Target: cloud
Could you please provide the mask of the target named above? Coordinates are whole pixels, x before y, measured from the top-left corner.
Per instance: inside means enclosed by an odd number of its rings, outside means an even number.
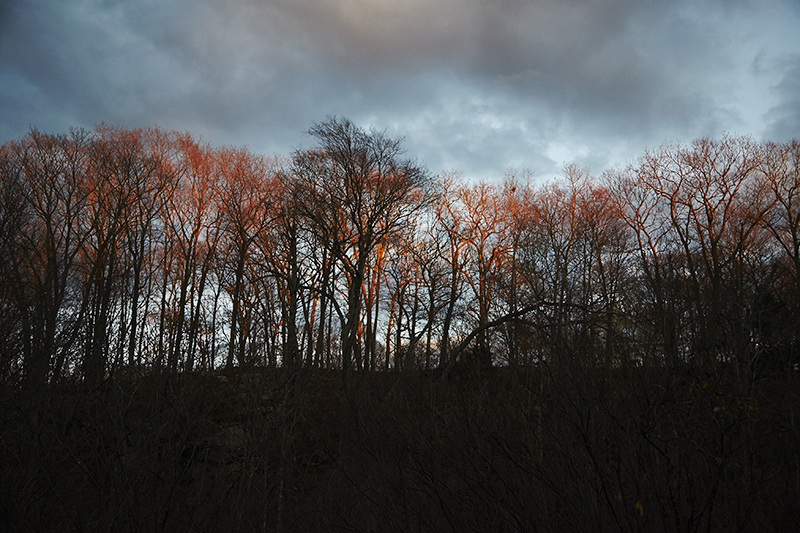
[[[788,59],[785,63],[783,78],[773,87],[778,99],[777,104],[768,111],[769,123],[769,138],[778,141],[786,141],[792,139],[800,139],[800,53]]]
[[[796,57],[800,8],[788,0],[722,2],[718,0],[664,2],[625,0],[270,0],[75,1],[31,0],[0,7],[0,113],[0,142],[23,135],[31,123],[51,132],[103,122],[128,127],[151,125],[187,130],[217,144],[246,144],[256,151],[285,153],[312,141],[302,131],[331,113],[405,137],[409,152],[435,171],[454,168],[474,177],[499,176],[509,166],[532,168],[538,174],[553,175],[565,160],[583,162],[599,173],[605,166],[638,155],[645,146],[727,132],[797,136],[799,77]]]

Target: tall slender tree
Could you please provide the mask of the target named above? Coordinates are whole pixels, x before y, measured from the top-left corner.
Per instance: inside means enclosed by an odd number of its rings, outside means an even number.
[[[310,228],[329,249],[347,279],[345,306],[341,338],[342,365],[346,384],[351,382],[359,331],[363,287],[370,256],[378,245],[413,219],[414,214],[425,205],[427,172],[411,160],[403,159],[402,139],[393,139],[378,131],[361,129],[347,119],[333,117],[312,127],[308,132],[320,142],[317,148],[295,153],[294,170],[302,190],[299,207]]]

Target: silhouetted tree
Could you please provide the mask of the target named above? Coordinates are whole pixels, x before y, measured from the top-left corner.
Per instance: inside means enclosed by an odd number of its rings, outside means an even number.
[[[360,358],[354,361],[358,337],[363,287],[370,256],[381,242],[404,226],[424,204],[426,172],[412,161],[402,159],[401,139],[393,139],[380,132],[363,130],[348,120],[334,117],[312,127],[309,131],[319,142],[319,148],[298,152],[294,156],[294,172],[303,191],[299,204],[300,211],[317,237],[330,251],[347,279],[345,304],[343,312],[341,342],[342,364],[346,382],[350,381],[354,364],[360,364]]]

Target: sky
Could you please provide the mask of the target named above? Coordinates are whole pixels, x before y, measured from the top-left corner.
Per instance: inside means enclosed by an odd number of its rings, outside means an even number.
[[[543,180],[558,176],[565,163],[576,163],[596,175],[631,161],[662,144],[730,134],[780,142],[800,137],[800,0],[0,0],[0,143],[23,137],[33,127],[52,134],[104,124],[129,128],[155,126],[188,132],[213,145],[246,146],[258,154],[287,154],[316,144],[306,130],[329,116],[346,117],[361,126],[404,138],[407,154],[435,173],[454,170],[469,179],[499,179],[508,169],[527,170]]]

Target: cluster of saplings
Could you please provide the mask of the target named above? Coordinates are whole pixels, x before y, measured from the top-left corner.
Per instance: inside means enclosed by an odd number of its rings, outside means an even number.
[[[14,530],[460,531],[787,530],[800,510],[800,436],[794,417],[800,406],[800,143],[758,143],[737,136],[662,147],[597,178],[569,164],[560,180],[539,184],[528,174],[510,172],[501,183],[471,183],[455,175],[433,175],[403,154],[402,141],[334,117],[311,127],[315,147],[269,158],[235,147],[214,148],[182,133],[102,127],[57,136],[36,131],[0,147],[0,448],[0,520]]]

